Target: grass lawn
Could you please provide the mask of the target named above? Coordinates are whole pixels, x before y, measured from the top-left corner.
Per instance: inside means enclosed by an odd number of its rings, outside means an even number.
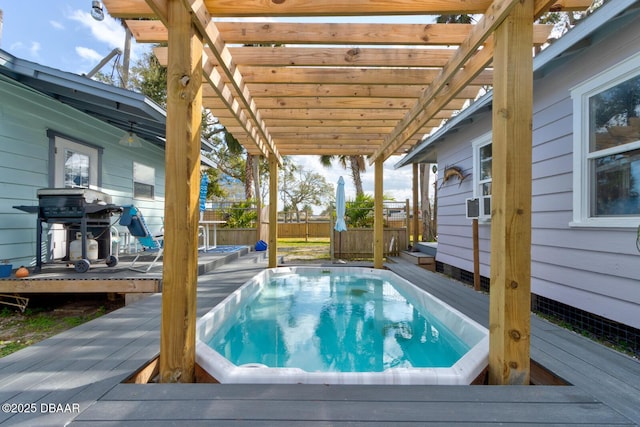
[[[324,238],[309,238],[306,240],[303,238],[278,238],[278,253],[285,257],[286,262],[295,261],[315,261],[330,260],[330,241],[329,237]]]

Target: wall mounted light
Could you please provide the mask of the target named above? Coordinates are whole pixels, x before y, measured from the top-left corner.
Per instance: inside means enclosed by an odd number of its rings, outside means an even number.
[[[94,0],[92,2],[91,15],[94,19],[98,21],[102,21],[104,18],[104,14],[102,5],[100,1]]]

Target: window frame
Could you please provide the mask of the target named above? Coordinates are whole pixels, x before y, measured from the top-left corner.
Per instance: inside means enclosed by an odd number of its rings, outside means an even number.
[[[573,104],[573,216],[570,227],[636,228],[640,219],[640,215],[610,216],[591,216],[592,183],[595,178],[591,169],[590,161],[595,158],[599,158],[618,153],[629,152],[640,148],[640,140],[620,146],[608,148],[593,152],[589,151],[590,122],[589,99],[632,78],[640,76],[640,52],[622,61],[572,88],[570,92]]]
[[[492,133],[489,132],[471,141],[473,156],[472,176],[473,180],[473,198],[477,198],[480,199],[480,203],[478,220],[484,222],[490,222],[491,218],[491,214],[485,214],[484,203],[483,198],[488,198],[489,204],[491,200],[491,195],[487,196],[482,196],[481,186],[486,183],[492,183],[493,176],[492,172],[490,180],[480,179],[480,173],[481,169],[480,160],[480,149],[486,146],[492,144]]]
[[[155,200],[156,196],[155,187],[156,189],[156,169],[153,167],[139,162],[133,161],[132,166],[132,198],[136,199],[147,200]],[[153,183],[145,182],[140,179],[136,179],[136,166],[150,170],[153,176]],[[140,184],[142,185],[149,186],[151,190],[151,197],[146,195],[142,195],[136,194],[136,184]]]

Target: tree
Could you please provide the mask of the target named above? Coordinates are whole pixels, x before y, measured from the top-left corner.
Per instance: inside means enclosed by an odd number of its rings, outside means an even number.
[[[431,164],[420,164],[419,171],[421,195],[422,219],[422,241],[435,241],[437,235],[434,211],[431,207],[430,189],[431,187],[429,180]]]
[[[162,66],[152,52],[147,52],[137,61],[131,69],[129,77],[129,85],[142,93],[164,108],[166,108],[167,94],[167,71],[166,67]]]
[[[322,155],[319,160],[324,167],[331,167],[333,159],[337,160],[344,169],[349,169],[351,173],[351,177],[356,191],[356,195],[360,195],[364,194],[361,177],[361,173],[366,171],[366,166],[364,156],[360,155],[355,155],[351,156],[343,155],[334,156],[328,155]]]
[[[289,162],[282,170],[281,178],[279,181],[279,191],[283,201],[285,211],[290,211],[296,213],[296,218],[299,222],[299,211],[307,205],[323,205],[333,198],[333,186],[326,182],[325,177],[318,173],[302,169]]]
[[[226,192],[221,188],[219,184],[220,180],[220,172],[216,169],[212,168],[208,168],[203,172],[208,175],[209,181],[207,188],[207,192],[206,199],[208,200],[214,197],[226,197]]]
[[[436,18],[436,23],[442,23],[447,24],[454,23],[469,24],[473,22],[473,16],[466,14],[462,14],[460,15],[441,15]]]

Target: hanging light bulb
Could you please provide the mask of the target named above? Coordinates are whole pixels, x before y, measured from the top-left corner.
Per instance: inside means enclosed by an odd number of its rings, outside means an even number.
[[[92,3],[91,15],[94,19],[98,21],[102,21],[104,18],[104,14],[101,2],[96,0],[93,0]]]
[[[142,146],[140,138],[133,132],[133,124],[134,123],[130,122],[130,130],[123,135],[118,142],[121,145],[128,147],[133,147],[137,148]]]

